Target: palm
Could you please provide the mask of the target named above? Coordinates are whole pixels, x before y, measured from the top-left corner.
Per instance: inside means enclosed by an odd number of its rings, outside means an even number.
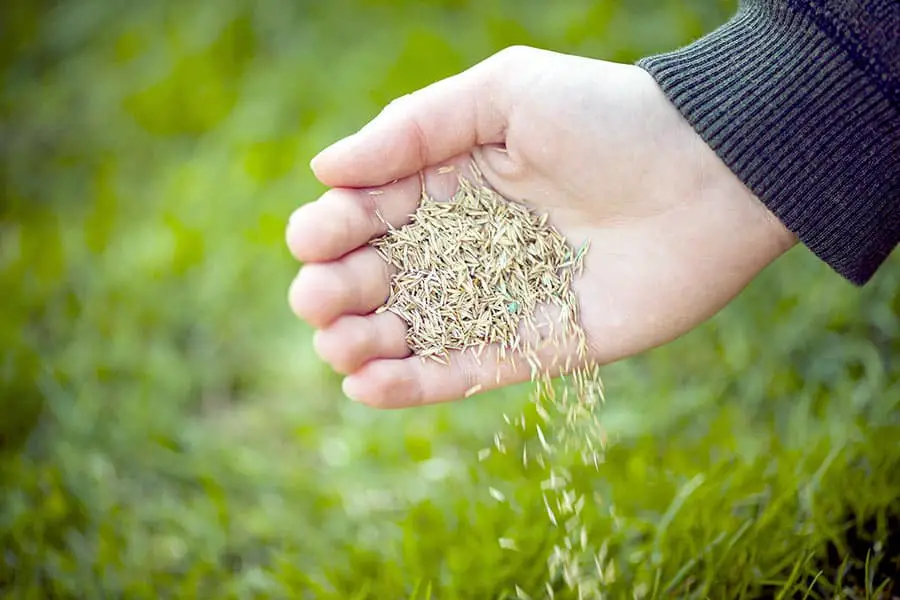
[[[404,324],[391,313],[371,314],[387,297],[391,271],[365,243],[385,230],[374,209],[395,226],[404,223],[417,205],[423,179],[431,196],[448,197],[455,190],[456,174],[446,173],[448,164],[463,170],[473,158],[487,180],[501,195],[525,201],[549,213],[551,221],[574,245],[592,240],[582,277],[575,283],[593,359],[604,364],[666,342],[706,319],[740,291],[755,274],[790,244],[775,222],[671,108],[646,74],[636,68],[531,50],[527,68],[517,70],[490,96],[506,117],[492,127],[477,116],[459,115],[437,102],[454,82],[442,82],[393,108],[362,133],[320,160],[316,174],[337,187],[319,201],[299,210],[287,234],[294,254],[308,263],[291,288],[293,310],[320,329],[316,343],[319,353],[337,369],[351,375],[344,389],[365,402],[380,406],[405,406],[460,398],[474,384],[487,388],[524,381],[529,369],[515,363],[477,362],[467,355],[452,356],[450,367],[409,357]],[[446,132],[469,118],[477,128],[448,139]]]

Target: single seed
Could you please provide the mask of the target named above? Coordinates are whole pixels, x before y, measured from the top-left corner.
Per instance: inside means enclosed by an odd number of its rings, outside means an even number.
[[[477,394],[483,388],[482,384],[476,384],[468,389],[465,393],[465,398],[468,398],[475,394]]]
[[[498,542],[501,548],[509,550],[517,551],[518,549],[516,543],[513,539],[507,538],[499,538]]]

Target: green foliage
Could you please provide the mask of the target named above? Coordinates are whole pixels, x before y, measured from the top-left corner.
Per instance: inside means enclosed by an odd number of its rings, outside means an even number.
[[[310,331],[290,316],[284,294],[296,267],[283,248],[283,227],[292,209],[321,193],[306,164],[320,147],[355,128],[391,99],[472,64],[508,44],[523,43],[626,61],[689,41],[727,18],[732,2],[560,2],[241,1],[124,4],[97,0],[43,4],[21,0],[1,8],[0,291],[0,596],[12,598],[513,598],[517,585],[535,597],[541,591],[547,554],[559,536],[544,512],[536,466],[522,467],[519,453],[532,434],[513,440],[510,454],[476,460],[508,413],[526,408],[522,387],[454,405],[385,414],[350,404],[339,393],[339,380],[310,351]],[[833,597],[846,585],[872,598],[897,566],[900,468],[900,272],[894,259],[865,290],[853,289],[800,248],[767,271],[718,317],[671,345],[605,369],[609,401],[602,416],[614,444],[599,473],[576,468],[580,489],[598,501],[587,509],[591,540],[605,543],[614,597],[760,597]],[[502,489],[508,503],[493,501],[487,487]],[[499,537],[515,539],[518,551],[501,549]]]
[[[177,33],[166,49],[175,56],[164,77],[145,88],[125,98],[124,107],[137,123],[150,132],[161,135],[200,135],[218,126],[231,112],[238,100],[243,72],[255,49],[253,25],[248,16],[241,15],[224,24],[214,40],[200,51],[185,51]],[[115,53],[126,59],[137,50],[128,35],[121,37]]]

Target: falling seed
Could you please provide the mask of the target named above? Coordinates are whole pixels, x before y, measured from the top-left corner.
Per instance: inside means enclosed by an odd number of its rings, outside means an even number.
[[[493,498],[499,502],[504,502],[506,499],[504,494],[500,491],[493,487],[489,487],[489,493]]]
[[[494,446],[497,451],[502,454],[505,454],[506,450],[503,441],[502,434],[498,433],[494,435]]]
[[[518,551],[518,548],[515,541],[510,538],[499,538],[498,542],[499,542],[500,547],[507,550]]]
[[[550,447],[544,435],[543,430],[539,424],[535,426],[541,445],[545,451],[550,452]]]
[[[546,495],[544,495],[543,498],[546,509],[550,520],[553,525],[557,526],[558,524],[555,513],[553,511],[547,499]]]
[[[429,197],[423,172],[419,173],[421,202],[404,226],[393,228],[377,210],[376,217],[385,225],[386,233],[369,243],[393,269],[388,300],[376,312],[392,312],[407,324],[406,342],[413,354],[447,367],[459,353],[471,350],[474,361],[482,368],[495,360],[526,365],[534,387],[532,398],[538,420],[534,427],[540,444],[529,457],[528,444],[523,444],[522,461],[549,471],[549,477],[540,483],[548,516],[553,525],[565,524],[565,537],[548,562],[549,572],[558,574],[581,597],[591,597],[591,582],[580,565],[591,560],[590,537],[580,521],[586,498],[573,492],[571,476],[554,464],[554,456],[581,447],[583,462],[599,468],[607,443],[606,434],[595,419],[595,411],[604,401],[598,366],[590,361],[587,337],[579,322],[581,310],[572,284],[583,273],[590,246],[589,238],[576,249],[550,224],[549,213],[536,214],[523,202],[508,201],[486,185],[479,167],[472,161],[469,170],[474,177],[467,179],[458,174],[459,190],[446,201]],[[492,448],[479,449],[478,461],[486,460],[493,452],[506,453],[505,437],[498,431]],[[562,369],[562,393],[557,395],[548,372],[551,364]],[[549,306],[559,310],[558,320],[538,319],[539,308]],[[506,414],[504,420],[513,430],[526,430],[525,418],[510,419]],[[514,540],[500,537],[499,544],[506,549],[517,550]],[[448,174],[458,169],[449,164],[437,168],[437,174]],[[483,388],[476,384],[465,391],[465,398],[476,394]],[[597,577],[614,576],[610,562]],[[500,502],[503,494],[490,486],[489,494]],[[504,370],[495,369],[496,384],[501,384]],[[487,349],[492,360],[481,362]],[[383,190],[371,190],[370,195],[380,195]],[[540,357],[554,358],[546,365]]]

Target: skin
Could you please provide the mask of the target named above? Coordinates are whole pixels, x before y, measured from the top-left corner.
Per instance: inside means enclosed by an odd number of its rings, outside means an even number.
[[[410,356],[403,322],[391,313],[372,314],[388,297],[390,270],[366,243],[386,230],[375,214],[376,207],[393,226],[401,226],[416,208],[423,180],[428,193],[440,198],[453,194],[457,175],[473,159],[490,185],[507,197],[524,200],[550,215],[550,221],[576,246],[591,238],[584,274],[575,284],[592,360],[604,365],[662,345],[693,329],[724,307],[763,269],[797,243],[795,236],[737,179],[670,104],[649,74],[636,67],[522,47],[507,48],[468,70],[396,100],[357,133],[326,148],[310,164],[317,178],[332,189],[292,214],[286,236],[289,249],[304,264],[290,288],[289,301],[294,313],[317,328],[314,343],[319,356],[345,377],[343,391],[352,399],[379,408],[399,408],[460,399],[476,383],[486,390],[528,380],[529,370],[516,362],[499,364],[492,354],[479,365],[468,353],[452,356],[450,367]],[[458,172],[437,171],[452,164]]]

